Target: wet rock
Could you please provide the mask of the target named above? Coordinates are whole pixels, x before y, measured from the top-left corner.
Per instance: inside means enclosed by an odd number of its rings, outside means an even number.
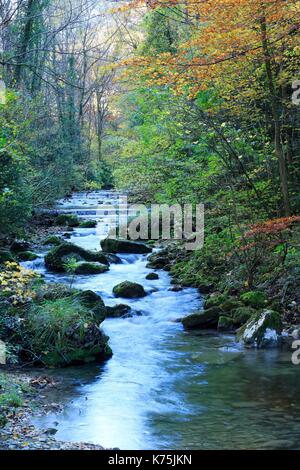
[[[18,258],[19,260],[24,262],[29,261],[33,261],[37,259],[38,257],[39,256],[30,251],[24,251],[26,252],[22,252],[18,253]]]
[[[109,262],[115,264],[122,264],[123,262],[121,258],[115,254],[107,253],[106,256]]]
[[[245,306],[243,304],[243,303],[233,298],[227,298],[220,306],[221,310],[225,313],[229,313],[232,312],[238,308]]]
[[[234,329],[234,323],[233,319],[227,316],[220,316],[218,324],[218,330],[221,331],[233,331]]]
[[[91,310],[95,314],[97,322],[101,323],[105,320],[107,312],[106,307],[101,297],[94,292],[90,290],[86,290],[88,291],[83,291],[78,294],[77,297],[82,305],[83,305]]]
[[[260,348],[275,347],[279,345],[282,328],[282,323],[280,314],[271,310],[265,310],[262,312],[257,314],[243,327],[238,332],[238,339],[248,347],[255,347]]]
[[[160,252],[161,253],[156,253],[152,255],[148,258],[148,261],[147,268],[152,269],[164,269],[169,263],[169,258],[167,255]]]
[[[75,274],[82,275],[87,275],[100,274],[108,271],[110,268],[106,265],[100,263],[92,262],[78,262],[75,270]]]
[[[79,262],[83,261],[92,262],[97,262],[108,266],[109,262],[107,258],[103,253],[99,252],[94,252],[86,250],[74,244],[66,242],[54,248],[46,255],[45,260],[45,264],[47,268],[53,271],[58,272],[65,272],[66,270],[65,265],[70,258],[75,258]]]
[[[146,277],[147,280],[157,280],[159,279],[159,275],[156,273],[149,273]]]
[[[55,235],[50,235],[41,243],[44,245],[49,245],[58,246],[63,243],[63,239]]]
[[[77,227],[79,227],[80,223],[79,219],[76,215],[72,214],[61,214],[57,216],[56,220],[56,224],[60,226],[67,226],[72,228]]]
[[[143,286],[137,283],[134,283],[127,281],[124,282],[114,287],[113,292],[116,297],[131,298],[141,298],[146,296],[146,293]]]
[[[182,319],[183,326],[187,329],[198,329],[215,328],[217,327],[222,311],[217,307],[212,307],[209,309],[205,310],[202,312],[197,312],[187,316]]]
[[[125,304],[118,304],[120,305],[112,306],[113,307],[109,306],[106,307],[107,315],[108,318],[118,318],[126,316],[132,311],[131,307]]]
[[[89,220],[81,222],[80,221],[79,228],[96,228],[97,226],[97,221],[93,220]]]
[[[152,249],[142,243],[133,242],[125,240],[120,240],[107,238],[107,239],[101,241],[101,247],[104,252],[109,253],[123,253],[140,254],[144,254],[151,253]]]
[[[233,311],[232,313],[232,317],[233,321],[236,326],[241,326],[248,322],[253,316],[257,314],[257,310],[254,309],[250,307],[247,307],[243,306],[245,307],[240,307]]]
[[[168,289],[169,291],[174,292],[179,292],[183,290],[183,287],[178,285],[176,285]]]

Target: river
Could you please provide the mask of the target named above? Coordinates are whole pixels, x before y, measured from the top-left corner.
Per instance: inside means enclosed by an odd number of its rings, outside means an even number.
[[[48,372],[64,385],[53,391],[53,400],[64,405],[64,412],[34,417],[34,424],[44,429],[55,427],[58,431],[56,437],[60,440],[94,442],[106,447],[132,450],[147,449],[161,450],[166,449],[295,449],[300,447],[300,369],[291,364],[290,353],[277,350],[259,351],[245,350],[235,341],[235,337],[214,332],[185,332],[177,319],[202,306],[202,299],[196,289],[186,289],[180,292],[170,291],[171,280],[167,272],[159,271],[159,281],[149,281],[144,278],[152,270],[146,269],[147,257],[142,255],[122,255],[122,264],[112,264],[109,272],[91,276],[77,276],[74,286],[80,289],[90,289],[101,295],[107,305],[121,303],[112,294],[113,287],[126,279],[142,283],[148,294],[144,299],[124,301],[141,314],[125,319],[107,319],[102,327],[109,336],[114,357],[104,364],[70,368]],[[88,249],[99,249],[99,241],[106,236],[109,211],[102,204],[108,203],[117,206],[119,193],[100,191],[87,194],[77,193],[68,200],[58,202],[58,210],[76,213],[84,219],[98,219],[97,229],[75,229],[70,241]],[[23,264],[45,274],[47,281],[70,282],[69,276],[47,272],[42,259]]]

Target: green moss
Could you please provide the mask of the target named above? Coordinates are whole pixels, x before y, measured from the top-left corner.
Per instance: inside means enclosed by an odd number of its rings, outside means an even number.
[[[196,312],[183,318],[182,320],[183,326],[187,329],[203,329],[207,328],[216,327],[218,323],[220,317],[221,311],[218,307],[212,307],[212,308],[205,310],[202,312]]]
[[[227,298],[220,306],[220,307],[224,313],[229,313],[243,306],[243,303],[239,301],[234,298]]]
[[[57,225],[62,226],[67,226],[72,228],[77,227],[80,225],[80,222],[77,216],[73,214],[61,214],[57,216],[56,221]]]
[[[126,315],[131,312],[131,307],[127,305],[123,304],[121,304],[114,306],[110,307],[106,307],[107,313],[107,317],[112,318],[118,318],[122,317]]]
[[[146,293],[142,285],[136,283],[128,282],[130,281],[126,281],[118,285],[113,288],[113,292],[116,297],[131,298],[138,298],[145,297]]]
[[[77,263],[74,273],[80,275],[87,275],[100,274],[108,271],[109,270],[109,266],[100,263],[90,262],[78,262],[80,263]]]
[[[234,322],[232,318],[225,316],[220,316],[218,324],[218,330],[221,331],[230,331],[234,329]]]
[[[212,296],[205,300],[205,309],[211,308],[212,307],[219,306],[226,301],[226,296],[222,294],[219,295],[216,295]]]
[[[97,221],[93,220],[88,220],[86,221],[80,222],[79,228],[96,228],[97,226]]]
[[[18,253],[18,257],[20,261],[33,261],[37,259],[38,257],[39,256],[30,251],[24,251],[26,252],[22,252]]]
[[[266,306],[267,302],[267,298],[265,294],[263,292],[259,291],[250,291],[241,295],[241,299],[245,304],[254,308],[262,308]]]
[[[146,277],[147,280],[157,280],[159,279],[159,275],[156,273],[149,273]]]
[[[43,245],[49,245],[58,246],[62,244],[63,243],[63,239],[59,237],[54,235],[50,235],[43,241]]]
[[[232,318],[234,322],[235,325],[239,326],[243,325],[249,321],[253,316],[257,314],[257,310],[254,309],[250,307],[247,307],[243,306],[245,307],[240,307],[233,311],[232,314]]]
[[[86,250],[74,244],[70,243],[64,243],[54,248],[46,255],[45,260],[46,267],[51,270],[58,272],[65,272],[68,259],[74,259],[78,261],[97,262],[108,266],[109,264],[107,258],[103,253],[99,252],[94,252]]]

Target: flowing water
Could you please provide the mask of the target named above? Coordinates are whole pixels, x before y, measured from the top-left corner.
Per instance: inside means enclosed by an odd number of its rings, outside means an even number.
[[[189,289],[179,292],[170,291],[170,277],[165,271],[159,271],[159,281],[147,281],[145,277],[148,273],[146,255],[122,255],[122,264],[112,264],[109,272],[100,275],[76,277],[75,288],[90,289],[101,295],[107,305],[121,303],[112,294],[113,287],[126,279],[143,284],[148,294],[144,299],[125,301],[141,314],[125,319],[107,319],[102,327],[109,336],[114,357],[104,364],[64,369],[49,373],[62,382],[62,386],[53,391],[53,400],[65,405],[63,413],[53,413],[35,418],[35,424],[44,429],[55,427],[58,431],[56,437],[61,440],[94,442],[109,448],[131,449],[191,449],[300,448],[300,368],[291,364],[290,354],[278,350],[260,351],[244,351],[231,335],[218,335],[214,332],[185,332],[177,319],[202,306],[202,300],[196,289]],[[98,219],[97,229],[75,229],[70,241],[88,249],[99,249],[99,242],[107,233],[107,219],[111,212],[103,203],[117,205],[119,194],[105,191],[86,194],[76,194],[68,200],[59,203],[58,210],[76,213],[84,219]],[[69,276],[46,272],[42,258],[37,261],[25,264],[44,274],[49,281],[70,282]]]

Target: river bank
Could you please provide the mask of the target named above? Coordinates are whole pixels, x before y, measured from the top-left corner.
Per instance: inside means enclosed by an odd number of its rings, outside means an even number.
[[[32,424],[32,417],[36,415],[45,415],[53,411],[62,412],[62,406],[58,403],[52,402],[53,390],[62,387],[60,383],[56,382],[46,375],[37,376],[32,373],[28,374],[21,370],[8,371],[0,369],[0,375],[1,393],[0,395],[2,412],[0,416],[1,421],[0,432],[0,450],[82,450],[105,450],[102,446],[89,443],[76,443],[59,441],[55,439],[56,428],[51,428],[39,429]]]

